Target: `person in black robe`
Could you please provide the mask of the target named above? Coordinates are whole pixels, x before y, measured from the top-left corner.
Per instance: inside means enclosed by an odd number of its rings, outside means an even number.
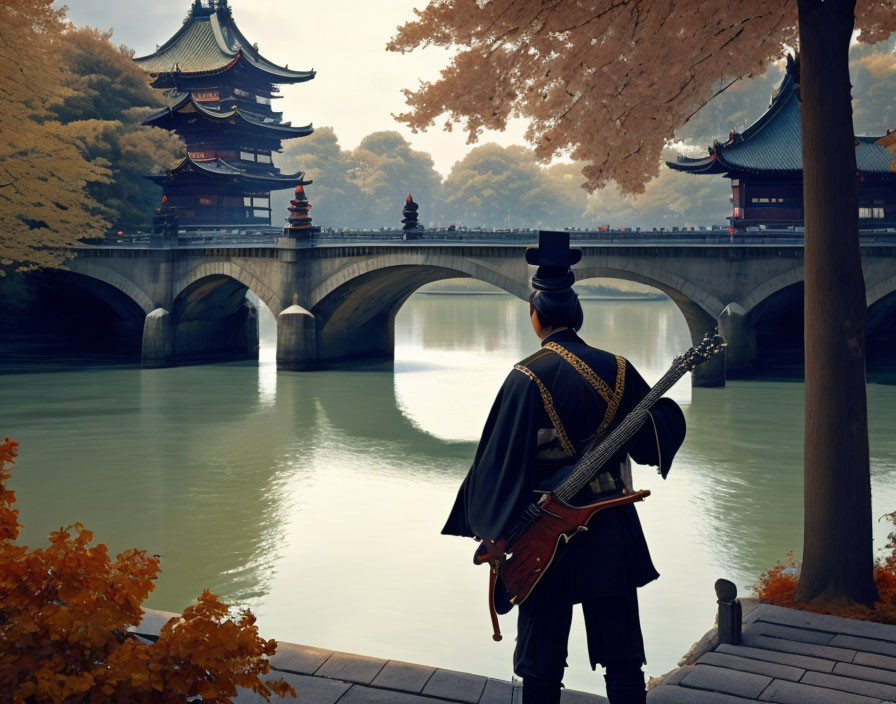
[[[472,464],[442,532],[487,541],[505,539],[524,509],[560,482],[592,443],[599,443],[649,391],[649,386],[626,359],[589,346],[576,333],[583,323],[582,308],[571,286],[575,279],[570,267],[581,258],[581,250],[570,250],[568,233],[541,233],[538,247],[526,250],[527,262],[538,266],[529,305],[533,328],[543,344],[540,350],[515,366],[502,385],[488,417]],[[646,663],[638,610],[637,590],[657,577],[633,503],[597,512],[586,531],[576,535],[560,552],[533,592],[519,607],[514,672],[523,679],[523,704],[551,704],[559,701],[574,603],[583,605],[590,663],[603,665],[610,704],[644,704],[646,697],[642,665]],[[651,408],[649,421],[571,502],[581,506],[631,490],[628,456],[641,464],[656,465],[664,479],[685,436],[685,420],[680,407],[664,397]]]

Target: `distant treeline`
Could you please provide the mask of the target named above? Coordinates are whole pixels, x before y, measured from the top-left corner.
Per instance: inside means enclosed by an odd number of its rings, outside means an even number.
[[[303,170],[315,183],[305,190],[313,205],[314,224],[336,228],[399,227],[404,199],[409,191],[420,205],[420,222],[428,226],[461,225],[486,228],[643,227],[693,226],[723,224],[730,213],[730,183],[721,176],[696,176],[675,172],[658,163],[658,175],[639,196],[624,196],[613,186],[589,195],[583,188],[580,163],[538,164],[530,150],[520,146],[503,147],[490,142],[476,147],[455,164],[444,179],[435,169],[430,154],[416,150],[396,131],[370,133],[354,150],[343,150],[333,129],[325,126],[306,138],[287,143],[278,162],[284,171]],[[757,77],[739,81],[711,102],[679,130],[663,157],[673,161],[677,153],[704,154],[714,140],[725,140],[730,129],[742,130],[763,113],[783,77],[783,64]],[[883,135],[896,119],[896,58],[893,53],[894,39],[876,46],[857,44],[851,52],[855,128],[858,135]],[[288,192],[273,196],[274,213],[286,209]]]
[[[427,153],[416,150],[395,130],[370,133],[355,149],[343,149],[332,127],[322,127],[306,138],[287,141],[276,162],[286,172],[301,170],[315,182],[306,189],[314,224],[334,228],[399,227],[405,197],[409,191],[420,205],[420,222],[427,226],[465,225],[492,228],[545,228],[617,226],[661,227],[724,224],[730,209],[728,180],[717,176],[698,177],[674,172],[658,163],[657,175],[638,196],[623,196],[612,186],[589,195],[583,188],[580,163],[539,164],[527,148],[486,143],[474,148],[443,177]],[[108,34],[88,28],[68,31],[54,47],[67,89],[47,106],[53,119],[57,120],[88,161],[102,165],[108,177],[88,184],[87,191],[106,222],[125,225],[148,222],[161,195],[160,189],[143,177],[153,169],[174,165],[184,148],[177,138],[162,130],[142,126],[139,120],[161,105],[161,94],[148,88],[145,77],[131,60],[131,50],[113,45]],[[784,72],[774,67],[762,76],[737,82],[693,117],[679,132],[665,157],[672,160],[677,152],[703,153],[714,139],[724,139],[731,128],[742,130],[764,111]],[[881,134],[896,121],[896,59],[893,40],[873,46],[855,45],[851,56],[856,134]],[[285,215],[290,192],[273,193],[274,225]]]

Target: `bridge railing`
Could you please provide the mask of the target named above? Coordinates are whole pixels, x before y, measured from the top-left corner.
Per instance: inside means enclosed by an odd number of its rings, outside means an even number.
[[[803,244],[802,228],[764,229],[732,233],[722,227],[688,228],[621,229],[569,230],[571,242],[582,244],[736,244],[740,245]],[[213,228],[180,228],[177,234],[154,234],[148,229],[120,230],[108,233],[105,237],[84,241],[85,245],[102,246],[143,247],[273,246],[284,236],[282,228],[251,226],[221,226]],[[538,239],[538,231],[521,229],[491,230],[477,228],[441,229],[409,231],[397,230],[344,230],[324,229],[300,244],[307,246],[357,243],[404,242],[410,244],[445,243],[496,244],[535,244]],[[896,228],[860,229],[862,243],[896,243]]]

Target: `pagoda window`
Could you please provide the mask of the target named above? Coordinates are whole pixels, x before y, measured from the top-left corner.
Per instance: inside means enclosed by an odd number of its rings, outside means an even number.
[[[188,151],[188,155],[195,161],[208,161],[215,160],[217,156],[214,148],[206,150],[200,150],[192,149]]]
[[[861,219],[884,219],[884,209],[881,207],[860,207],[858,217]]]
[[[253,216],[257,218],[269,218],[269,210],[265,209],[257,209],[253,211]]]
[[[256,157],[255,153],[244,151],[240,151],[240,159],[244,161],[255,161]]]
[[[252,198],[248,196],[247,196],[243,198],[243,205],[247,207],[251,207],[252,205]]]
[[[198,204],[201,206],[212,206],[216,205],[216,197],[213,195],[203,195],[198,197]]]
[[[252,199],[252,203],[253,207],[260,208],[269,208],[270,204],[269,198],[263,197],[256,197]]]
[[[271,99],[267,97],[257,95],[256,94],[255,99],[258,104],[267,105],[271,105]]]
[[[219,93],[218,89],[209,89],[205,90],[195,90],[190,92],[194,100],[198,102],[215,102],[219,101]]]
[[[270,164],[272,161],[271,156],[267,154],[257,154],[257,162],[260,163]]]
[[[236,208],[241,207],[245,205],[243,197],[223,196],[221,199],[221,204],[223,207]]]
[[[252,98],[252,93],[238,88],[234,88],[233,91],[235,95],[240,97],[247,98]]]

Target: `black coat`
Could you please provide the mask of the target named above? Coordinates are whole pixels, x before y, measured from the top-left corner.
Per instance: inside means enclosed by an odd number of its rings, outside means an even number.
[[[472,466],[462,484],[443,533],[489,540],[505,537],[527,505],[538,499],[537,491],[549,488],[580,458],[583,450],[599,431],[605,434],[613,429],[649,391],[648,385],[630,363],[609,353],[588,346],[572,330],[562,330],[543,341],[541,350],[514,367],[503,384],[489,414]],[[574,537],[538,587],[560,591],[576,602],[594,596],[621,593],[657,578],[634,504],[596,513],[587,531]],[[651,418],[607,466],[617,467],[628,453],[637,463],[657,465],[664,479],[686,432],[683,411],[671,399],[661,399],[651,410]],[[564,357],[549,349],[557,345],[592,379],[591,383]],[[596,497],[587,486],[572,503],[585,503]]]

